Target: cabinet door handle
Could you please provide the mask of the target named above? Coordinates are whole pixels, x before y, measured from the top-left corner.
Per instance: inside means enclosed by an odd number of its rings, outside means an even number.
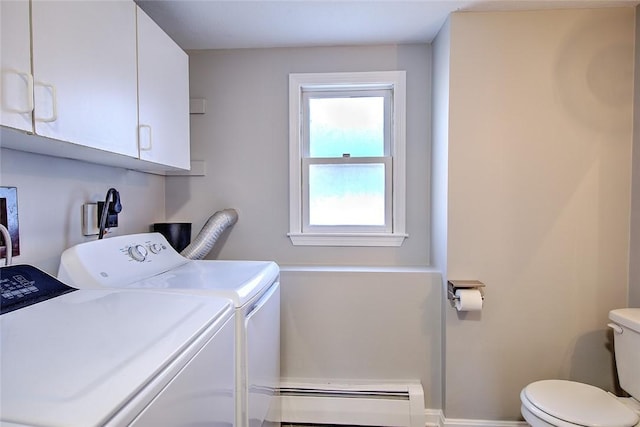
[[[15,69],[4,69],[2,73],[3,80],[2,84],[10,85],[13,80],[10,76],[14,75],[19,77],[19,79],[26,82],[27,89],[26,94],[26,108],[15,108],[12,106],[4,105],[4,98],[3,101],[3,108],[13,113],[20,114],[27,114],[33,112],[34,107],[33,76],[29,73],[20,71]]]
[[[24,76],[27,82],[27,108],[19,113],[29,113],[33,112],[34,108],[34,85],[33,76],[29,73],[18,73],[22,76]]]
[[[139,124],[139,150],[142,151],[150,151],[152,148],[152,129],[150,125]],[[148,129],[148,138],[146,138],[147,145],[143,145],[143,134],[142,130],[144,129]]]
[[[56,89],[54,85],[40,82],[36,82],[35,84],[43,87],[48,89],[51,97],[51,116],[42,118],[34,117],[36,121],[50,123],[48,122],[53,122],[58,119],[57,108],[57,96]]]

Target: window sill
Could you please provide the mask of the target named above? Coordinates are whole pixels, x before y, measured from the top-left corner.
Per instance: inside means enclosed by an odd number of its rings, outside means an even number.
[[[348,246],[371,247],[398,247],[402,245],[404,240],[409,235],[405,234],[359,233],[337,233],[331,234],[325,233],[321,234],[303,233],[289,233],[288,235],[291,241],[294,246]]]

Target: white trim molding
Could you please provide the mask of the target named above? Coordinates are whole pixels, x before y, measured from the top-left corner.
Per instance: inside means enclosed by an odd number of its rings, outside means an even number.
[[[460,419],[446,419],[442,427],[527,427],[530,425],[528,423],[521,421],[506,421],[484,420]]]
[[[294,245],[301,246],[375,246],[383,247],[384,246],[392,246],[396,247],[401,245],[404,240],[409,235],[405,234],[393,233],[388,234],[380,233],[354,234],[347,233],[325,234],[299,233],[287,233]]]
[[[529,424],[523,421],[507,421],[489,420],[467,419],[462,419],[446,418],[441,410],[433,409],[425,409],[425,415],[426,427],[529,427]]]

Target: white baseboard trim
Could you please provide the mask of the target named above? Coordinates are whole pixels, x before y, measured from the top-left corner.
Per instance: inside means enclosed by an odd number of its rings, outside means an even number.
[[[515,421],[504,421],[482,420],[460,419],[446,419],[443,427],[526,427],[530,426],[525,422]]]
[[[282,382],[280,394],[281,423],[286,426],[316,425],[321,426],[382,426],[431,427],[528,427],[527,422],[450,418],[446,418],[441,409],[425,409],[423,405],[424,400],[422,386],[416,382],[376,384],[342,384],[334,383],[328,384],[312,382]]]
[[[426,427],[444,427],[445,423],[445,418],[443,413],[441,410],[437,410],[427,409],[425,412]]]
[[[526,427],[530,426],[526,422],[520,421],[502,421],[486,420],[464,419],[460,419],[446,418],[441,410],[435,410],[427,409],[425,412],[426,427]]]
[[[419,381],[407,381],[395,383],[371,383],[365,384],[301,382],[281,381],[280,388],[280,410],[282,423],[292,425],[307,424],[328,425],[424,427],[424,391]]]

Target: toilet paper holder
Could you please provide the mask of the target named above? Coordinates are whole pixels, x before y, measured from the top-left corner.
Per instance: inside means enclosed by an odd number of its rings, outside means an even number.
[[[447,284],[448,292],[447,291],[448,297],[452,305],[455,305],[456,300],[458,299],[456,296],[456,291],[459,289],[477,289],[480,293],[483,300],[484,300],[484,290],[485,284],[477,280],[449,280]]]

